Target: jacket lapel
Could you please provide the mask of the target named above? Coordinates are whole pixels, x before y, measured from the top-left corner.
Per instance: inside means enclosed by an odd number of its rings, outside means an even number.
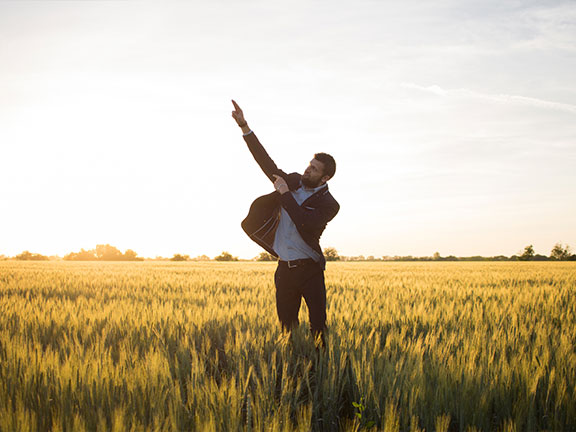
[[[328,185],[324,185],[326,186],[322,188],[306,199],[300,206],[302,207],[305,205],[310,205],[310,201],[312,201],[328,193]]]

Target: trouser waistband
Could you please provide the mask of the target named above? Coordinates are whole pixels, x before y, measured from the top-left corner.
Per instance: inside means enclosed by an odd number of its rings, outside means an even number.
[[[289,268],[294,268],[302,266],[311,264],[317,262],[313,259],[311,258],[307,258],[305,259],[301,259],[285,261],[281,260],[279,262],[280,265],[284,265],[288,267]]]

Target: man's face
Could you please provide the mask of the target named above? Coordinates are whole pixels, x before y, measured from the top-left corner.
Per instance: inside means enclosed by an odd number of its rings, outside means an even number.
[[[329,177],[324,175],[324,164],[316,159],[313,159],[305,170],[301,180],[303,185],[309,188],[314,188],[319,186],[327,181]]]

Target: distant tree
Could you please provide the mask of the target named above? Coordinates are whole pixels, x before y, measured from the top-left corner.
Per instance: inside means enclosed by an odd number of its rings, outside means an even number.
[[[87,250],[81,249],[80,252],[74,253],[76,252],[72,252],[68,254],[63,257],[64,260],[77,261],[93,261],[97,260],[95,252],[95,250]]]
[[[211,260],[209,256],[205,255],[200,255],[192,259],[192,261],[209,261]]]
[[[156,261],[169,261],[170,259],[166,257],[163,257],[158,255],[153,258],[149,258],[149,260]]]
[[[544,255],[538,254],[537,254],[531,259],[534,261],[548,261],[550,258]]]
[[[518,259],[522,261],[528,261],[533,259],[534,255],[535,255],[533,246],[531,245],[525,247],[524,252],[520,255]]]
[[[104,245],[97,245],[95,249],[87,250],[81,249],[80,252],[71,252],[63,257],[64,260],[75,261],[97,261],[95,260],[104,261],[143,261],[144,259],[137,256],[136,252],[130,249],[129,249],[123,254],[115,247],[108,244]]]
[[[510,259],[506,256],[502,255],[497,255],[499,256],[494,256],[493,259],[495,261],[507,261]]]
[[[238,259],[237,257],[233,257],[229,252],[225,251],[218,256],[214,258],[217,261],[238,261]]]
[[[340,260],[340,257],[335,247],[328,247],[323,250],[326,261],[336,261]]]
[[[564,261],[565,260],[569,260],[571,257],[571,251],[569,246],[567,245],[563,246],[561,243],[557,243],[553,248],[551,252],[550,258],[554,260]]]
[[[439,252],[435,252],[432,259],[435,261],[438,261],[442,259],[442,258]]]
[[[343,259],[345,258],[346,261],[365,261],[365,257],[362,255],[358,256],[351,256],[347,257],[340,257],[341,260],[345,260]],[[391,260],[393,260],[392,258]]]
[[[23,252],[15,257],[16,260],[25,260],[42,261],[46,261],[50,259],[46,256],[36,253],[32,253],[28,251],[23,251]]]
[[[95,250],[97,259],[103,261],[117,261],[122,260],[122,254],[120,250],[113,246],[108,244],[104,245],[97,245]]]
[[[136,252],[130,249],[127,249],[122,256],[123,260],[129,261],[133,261],[138,260]]]
[[[127,249],[122,256],[121,260],[122,259],[124,261],[143,261],[144,259],[140,257],[138,257],[136,252],[130,249]]]
[[[477,256],[473,256],[466,258],[470,261],[485,261],[486,259],[486,258],[481,256],[475,255]]]
[[[277,261],[277,258],[275,257],[271,254],[267,252],[261,252],[256,259],[258,261],[268,262],[271,261]]]
[[[171,258],[169,259],[172,261],[188,261],[190,257],[188,256],[190,255],[174,254],[175,255]]]

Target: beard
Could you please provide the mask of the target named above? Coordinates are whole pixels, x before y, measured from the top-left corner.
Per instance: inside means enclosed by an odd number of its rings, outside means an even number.
[[[321,180],[320,178],[316,179],[311,178],[302,176],[301,181],[302,185],[308,188],[315,188],[321,185]]]

